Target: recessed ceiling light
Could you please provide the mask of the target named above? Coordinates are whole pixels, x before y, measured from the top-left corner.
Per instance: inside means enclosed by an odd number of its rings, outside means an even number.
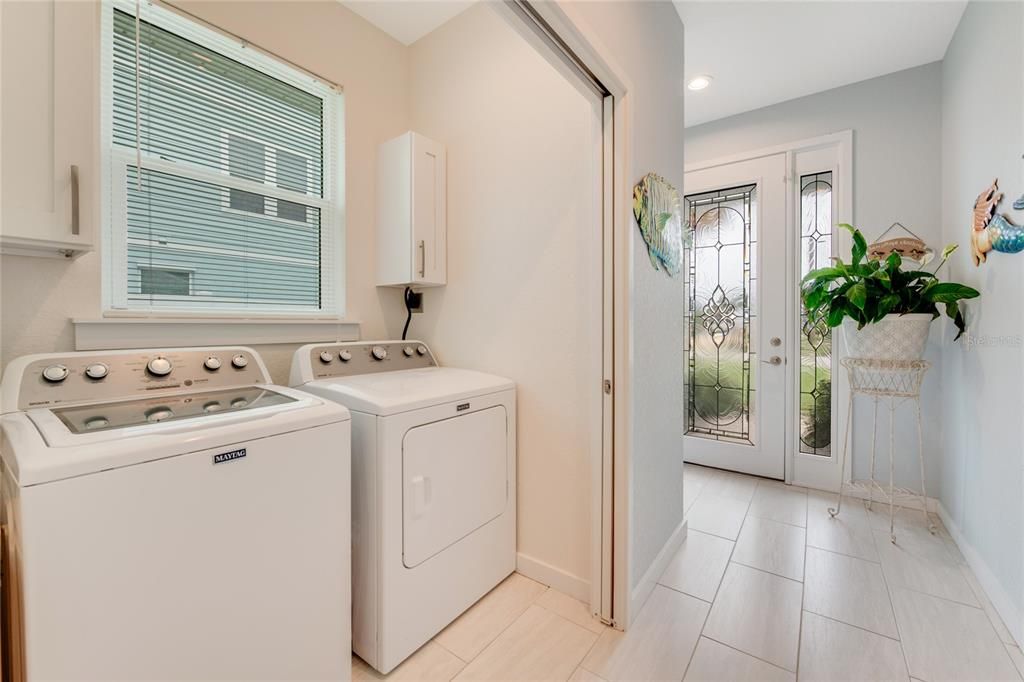
[[[712,77],[708,75],[701,75],[691,79],[687,84],[687,88],[692,91],[697,91],[705,89],[711,84]]]

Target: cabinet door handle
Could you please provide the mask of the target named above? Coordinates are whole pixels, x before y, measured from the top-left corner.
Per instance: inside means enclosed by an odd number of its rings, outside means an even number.
[[[80,215],[79,192],[79,167],[76,165],[70,165],[70,172],[71,210],[71,233],[76,236],[80,234]]]
[[[421,239],[418,243],[418,247],[420,252],[420,261],[419,276],[424,279],[425,275],[425,241]]]

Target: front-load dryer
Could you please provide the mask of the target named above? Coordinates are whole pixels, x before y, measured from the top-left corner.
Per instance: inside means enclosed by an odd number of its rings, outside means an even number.
[[[4,664],[10,680],[298,680],[348,680],[351,674],[350,629],[349,414],[345,408],[303,392],[272,385],[261,359],[250,348],[204,348],[64,353],[23,357],[9,364],[2,381],[3,526]]]
[[[293,357],[291,385],[349,407],[352,417],[353,509],[353,651],[376,669],[386,674],[516,569],[515,385],[508,379],[473,371],[439,366],[427,345],[414,341],[318,344],[301,347]]]

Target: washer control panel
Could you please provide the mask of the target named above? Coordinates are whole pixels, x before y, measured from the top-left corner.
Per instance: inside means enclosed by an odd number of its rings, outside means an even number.
[[[328,344],[316,344],[304,347],[297,352],[304,355],[299,359],[306,362],[309,370],[306,380],[318,379],[430,367],[437,366],[437,362],[426,344],[413,340],[405,341],[385,341],[351,342]]]
[[[171,393],[177,390],[201,390],[271,383],[262,365],[252,350],[242,347],[201,348],[80,352],[32,357],[23,363],[17,393],[17,409],[25,409]],[[6,398],[8,380],[18,381],[17,377],[4,376]]]

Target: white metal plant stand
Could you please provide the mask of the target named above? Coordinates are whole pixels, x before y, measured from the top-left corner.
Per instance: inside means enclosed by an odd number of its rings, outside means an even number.
[[[922,360],[896,360],[845,358],[841,362],[848,372],[850,394],[849,405],[840,470],[840,488],[836,507],[827,509],[832,518],[840,513],[844,492],[848,490],[866,494],[866,503],[869,510],[878,495],[878,501],[888,503],[890,520],[890,539],[895,544],[894,518],[896,508],[911,500],[919,500],[930,533],[936,530],[928,514],[923,449],[920,392],[924,376],[931,364]],[[917,420],[918,454],[921,480],[920,492],[894,485],[895,434],[896,425],[895,414],[897,405],[905,401],[913,401]],[[854,399],[857,394],[870,396],[874,402],[870,470],[870,479],[863,481],[845,482],[845,468],[849,448]],[[875,474],[878,404],[888,397],[890,417],[889,440],[889,479],[887,487],[878,482]]]

